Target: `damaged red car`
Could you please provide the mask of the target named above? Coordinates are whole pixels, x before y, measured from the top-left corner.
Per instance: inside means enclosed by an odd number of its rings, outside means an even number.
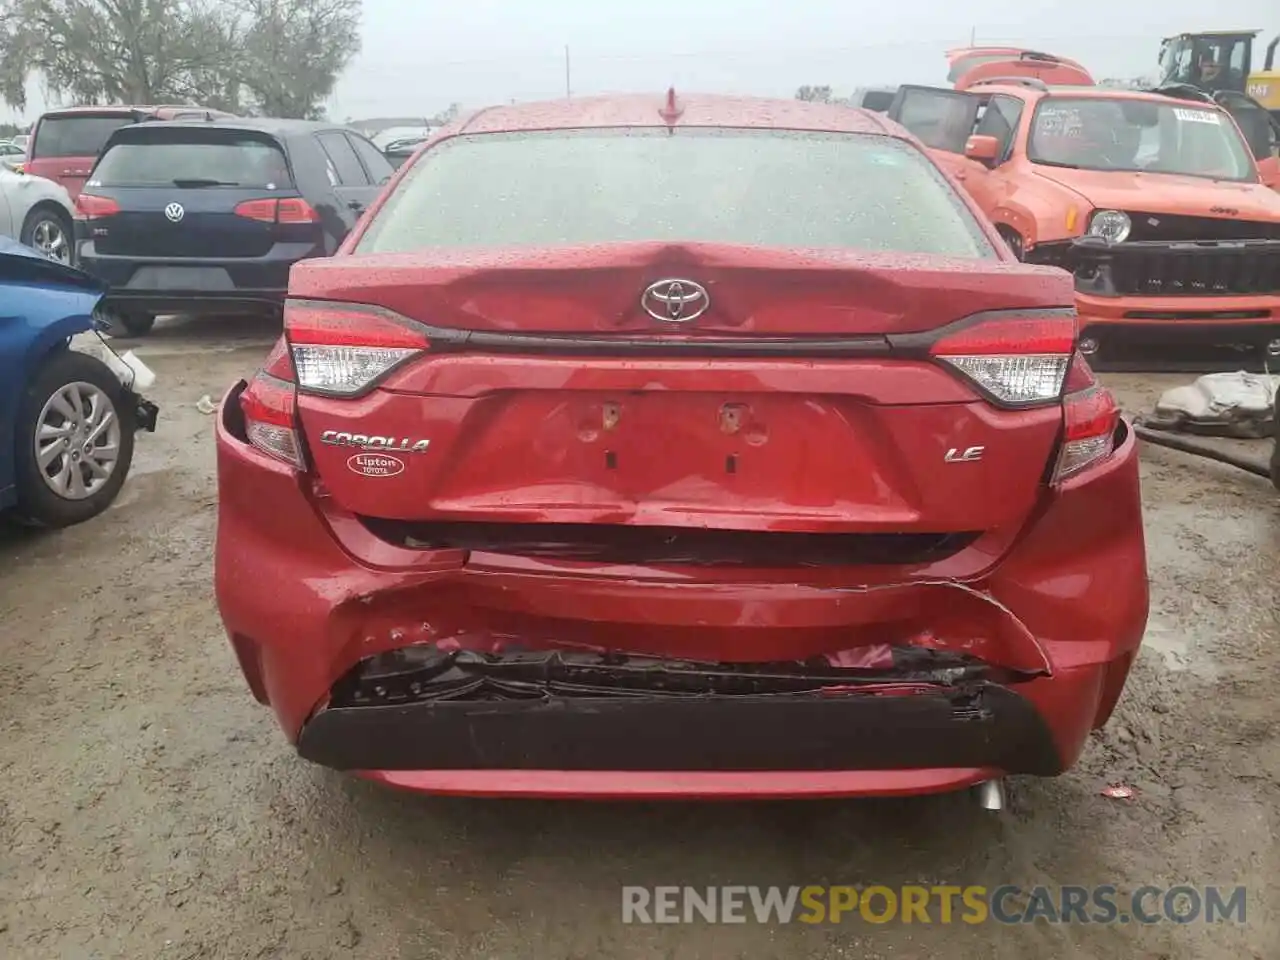
[[[1148,591],[1134,434],[1080,355],[1071,275],[1016,261],[979,210],[903,128],[876,114],[825,104],[673,95],[588,99],[492,108],[441,132],[402,169],[335,256],[293,268],[283,337],[254,377],[231,388],[218,412],[217,602],[251,693],[271,708],[302,758],[409,789],[473,795],[609,797],[782,797],[910,794],[997,784],[1004,774],[1058,775],[1115,707],[1146,626]]]

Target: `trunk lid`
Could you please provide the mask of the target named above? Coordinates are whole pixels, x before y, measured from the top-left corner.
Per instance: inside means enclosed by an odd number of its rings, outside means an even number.
[[[300,392],[296,405],[312,463],[329,495],[346,510],[424,544],[466,544],[455,524],[537,524],[561,552],[587,544],[579,525],[619,525],[680,530],[918,536],[925,552],[983,532],[1020,524],[1035,505],[1062,426],[1061,408],[999,409],[917,345],[924,335],[975,314],[998,310],[1031,315],[1056,308],[1071,326],[1072,279],[1060,271],[992,260],[968,261],[667,243],[623,245],[521,255],[510,252],[334,258],[297,265],[285,322],[296,351],[306,314],[327,315],[343,332],[333,343],[361,343],[362,303],[429,325],[434,346],[353,400]],[[705,312],[681,324],[653,317],[641,301],[650,285],[675,278],[708,294]],[[725,552],[724,543],[697,548]]]
[[[874,336],[936,329],[965,315],[988,310],[1069,306],[1073,296],[1056,271],[996,260],[827,250],[794,251],[716,244],[632,243],[539,250],[536,254],[513,250],[467,251],[349,256],[298,263],[291,276],[291,297],[376,305],[434,327],[521,333],[639,334],[646,337],[773,336]],[[706,291],[708,303],[690,303],[686,318],[700,305],[706,310],[690,320],[660,321],[648,312],[643,295],[651,284],[682,279]],[[649,299],[647,305],[662,311],[664,301]]]

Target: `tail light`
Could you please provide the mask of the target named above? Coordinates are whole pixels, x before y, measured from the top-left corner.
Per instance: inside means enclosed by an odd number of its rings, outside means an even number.
[[[299,197],[291,198],[267,198],[243,201],[234,208],[234,213],[240,217],[266,223],[296,224],[307,223],[320,223],[319,216],[307,201]]]
[[[75,200],[75,219],[87,221],[108,217],[119,213],[121,209],[118,203],[114,200],[89,194],[80,193]]]
[[[1083,356],[1075,353],[1065,383],[1063,440],[1053,475],[1053,482],[1060,482],[1109,457],[1114,449],[1114,439],[1120,412],[1113,395],[1097,381]]]
[[[286,342],[282,336],[268,356],[262,368],[253,378],[240,396],[241,409],[245,419],[246,437],[251,444],[262,452],[299,470],[306,470],[303,447],[297,421],[294,373]]]
[[[399,365],[427,351],[430,345],[426,337],[408,321],[401,321],[385,313],[357,307],[288,303],[285,308],[285,332],[299,390],[338,397],[353,397],[364,393]]]
[[[975,323],[939,339],[931,348],[931,355],[957,371],[997,402],[1005,406],[1028,407],[1060,402],[1063,408],[1064,434],[1052,478],[1056,484],[1111,456],[1120,413],[1112,393],[1097,382],[1085,358],[1076,350],[1077,328],[1075,316],[1063,314],[1040,317],[1004,317]]]
[[[301,471],[307,467],[296,407],[297,392],[351,398],[366,392],[398,365],[429,350],[429,340],[409,322],[368,308],[290,302],[284,307],[285,332],[240,397],[248,442],[264,453]]]
[[[1064,382],[1075,347],[1077,331],[1075,315],[1062,314],[1043,317],[1002,317],[980,321],[939,338],[929,350],[933,357],[954,369],[999,403],[1006,405],[1026,406],[1056,402],[1061,398]]]

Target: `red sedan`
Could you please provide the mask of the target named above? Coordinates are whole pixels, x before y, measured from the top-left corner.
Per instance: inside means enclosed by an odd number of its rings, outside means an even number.
[[[1014,261],[987,220],[904,129],[876,114],[820,103],[666,95],[598,98],[493,108],[441,132],[400,171],[336,256],[293,268],[282,339],[256,375],[229,390],[218,416],[219,515],[215,582],[221,614],[247,683],[305,759],[411,789],[457,794],[604,797],[777,797],[920,793],[994,782],[1007,773],[1058,775],[1116,705],[1144,630],[1149,601],[1134,434],[1079,354],[1071,275]]]

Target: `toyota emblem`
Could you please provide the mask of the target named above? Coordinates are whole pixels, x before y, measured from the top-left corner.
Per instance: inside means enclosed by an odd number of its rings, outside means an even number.
[[[641,304],[647,313],[656,320],[673,323],[683,323],[691,321],[702,315],[709,308],[710,302],[707,290],[696,282],[680,279],[664,279],[649,285],[641,296]]]
[[[164,209],[164,213],[167,219],[173,223],[177,223],[181,221],[185,214],[184,208],[178,202],[170,202]]]

